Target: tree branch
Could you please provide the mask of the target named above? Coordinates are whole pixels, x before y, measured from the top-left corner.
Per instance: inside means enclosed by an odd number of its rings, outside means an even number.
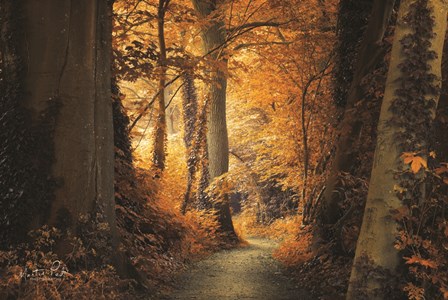
[[[157,93],[156,93],[148,104],[146,104],[142,112],[136,117],[132,123],[129,128],[129,131],[131,131],[139,120],[141,119],[146,112],[151,106],[155,101],[162,91],[164,89],[159,89]],[[175,77],[164,85],[164,88],[168,87],[170,85],[180,78],[182,74],[180,74]]]
[[[288,45],[294,43],[292,42],[288,42],[286,41],[282,42],[278,42],[272,41],[274,42],[268,42],[250,43],[244,43],[240,44],[233,48],[234,51],[237,51],[242,49],[251,47],[256,46],[276,45]]]
[[[265,21],[263,22],[256,22],[246,23],[233,28],[231,28],[229,29],[229,33],[234,33],[232,32],[238,31],[249,28],[252,29],[260,27],[278,27],[289,23],[292,21],[282,22],[282,23],[270,21]]]

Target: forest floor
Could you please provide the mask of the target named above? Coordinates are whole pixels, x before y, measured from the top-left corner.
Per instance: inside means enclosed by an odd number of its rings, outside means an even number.
[[[305,290],[299,287],[292,277],[287,276],[285,270],[272,256],[273,250],[278,246],[276,242],[268,239],[251,237],[246,239],[248,244],[235,249],[221,251],[194,265],[178,279],[174,292],[163,299],[197,299],[201,300],[220,299],[225,299],[229,300],[238,299],[283,300],[301,299],[305,300],[312,299]]]

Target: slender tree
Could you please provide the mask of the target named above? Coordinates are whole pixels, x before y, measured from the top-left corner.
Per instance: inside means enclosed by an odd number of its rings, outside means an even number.
[[[170,0],[159,0],[157,11],[157,23],[159,47],[159,58],[158,65],[160,74],[159,83],[159,91],[157,101],[158,110],[155,131],[153,155],[153,163],[155,167],[163,171],[165,167],[167,128],[165,104],[166,100],[165,98],[166,94],[165,89],[167,74],[166,76],[167,66],[167,54],[165,38],[165,16]]]
[[[199,157],[199,153],[201,141],[199,133],[196,133],[196,139],[195,136],[195,130],[205,130],[202,128],[195,128],[199,125],[198,118],[198,100],[193,74],[189,73],[183,74],[183,109],[184,131],[184,141],[186,149],[187,167],[187,184],[183,202],[181,206],[181,210],[182,214],[185,214],[190,201],[193,184],[196,176],[196,172],[198,168],[197,164]]]

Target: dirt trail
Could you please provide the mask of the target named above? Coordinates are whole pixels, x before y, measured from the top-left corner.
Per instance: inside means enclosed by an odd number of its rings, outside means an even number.
[[[277,244],[271,240],[258,238],[248,238],[249,246],[227,251],[223,251],[216,254],[192,267],[190,271],[183,275],[178,285],[178,289],[167,299],[193,299],[206,300],[225,299],[229,300],[234,299],[284,300],[297,299],[306,300],[311,299],[306,292],[295,285],[293,281],[285,276],[282,271],[282,267],[272,258],[272,251],[276,248]]]

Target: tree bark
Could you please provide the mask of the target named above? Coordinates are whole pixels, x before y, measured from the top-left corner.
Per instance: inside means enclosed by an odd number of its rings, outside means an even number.
[[[353,78],[357,55],[359,51],[358,46],[364,34],[368,19],[374,0],[358,1],[360,0],[340,0],[338,6],[338,13],[337,26],[336,30],[338,42],[335,48],[336,55],[335,60],[335,65],[333,73],[334,78],[333,87],[333,97],[336,105],[341,108],[345,108],[348,92]]]
[[[375,66],[384,56],[384,47],[382,47],[382,41],[388,24],[393,11],[395,1],[385,0],[376,0],[373,6],[371,16],[361,46],[352,82],[347,96],[345,113],[343,119],[339,125],[340,135],[337,145],[331,172],[326,183],[326,190],[323,196],[321,218],[321,222],[325,224],[334,224],[337,220],[339,216],[339,205],[343,200],[338,192],[339,176],[342,172],[351,172],[354,160],[353,157],[354,154],[353,147],[359,137],[363,122],[359,115],[355,113],[356,104],[362,100],[362,95],[361,82],[363,77],[372,71]]]
[[[445,43],[444,48],[442,60],[442,92],[437,109],[435,123],[433,127],[434,131],[434,147],[439,161],[444,162],[448,161],[448,43],[447,39],[448,35],[446,35]]]
[[[3,120],[3,108],[13,111],[15,122],[20,128],[6,132],[8,146],[12,146],[9,141],[14,141],[16,164],[24,169],[21,173],[14,169],[5,168],[3,157],[0,164],[0,195],[3,201],[23,200],[18,207],[13,203],[7,203],[8,207],[27,209],[22,214],[32,221],[24,220],[19,231],[13,231],[14,235],[22,234],[25,238],[28,231],[46,225],[60,229],[63,233],[53,250],[62,259],[74,249],[66,233],[77,235],[84,224],[79,222],[81,216],[90,216],[89,222],[107,223],[109,230],[106,237],[111,243],[114,252],[100,255],[114,265],[119,275],[132,277],[143,284],[141,278],[129,260],[119,249],[119,237],[116,224],[114,189],[114,136],[111,83],[112,29],[112,0],[28,0],[18,1],[0,0],[0,23],[2,41],[8,41],[9,45],[0,44],[0,84],[1,96],[0,115]],[[5,188],[19,193],[3,199],[3,192]],[[11,183],[19,182],[21,190],[2,179],[12,177]],[[8,237],[4,232],[2,214],[1,237]],[[16,102],[10,107],[4,107],[3,102]],[[9,139],[20,132],[19,139]],[[2,143],[0,149],[2,156],[5,148]],[[15,93],[3,95],[3,91],[11,91]],[[8,67],[5,74],[3,66]]]
[[[210,102],[207,124],[207,139],[209,162],[209,168],[210,180],[218,177],[227,172],[229,167],[229,148],[227,127],[226,120],[226,98],[227,80],[225,70],[219,69],[217,70],[211,70],[212,80],[209,84],[208,89],[208,95]],[[217,16],[212,16],[216,13],[217,5],[217,0],[192,0],[195,9],[201,18],[212,18],[206,26],[202,30],[203,51],[205,54],[210,53],[210,57],[219,62],[221,66],[227,68],[227,59],[222,56],[223,49],[216,51],[212,51],[225,44],[226,36],[225,23]],[[219,220],[222,231],[234,234],[234,230],[229,207],[228,201],[223,201],[221,205],[217,208],[219,212]]]
[[[24,105],[30,111],[33,122],[37,122],[52,107],[57,106],[57,113],[53,117],[54,163],[52,167],[52,176],[60,182],[51,205],[51,212],[47,221],[43,220],[49,224],[68,228],[74,226],[80,214],[90,214],[98,205],[103,211],[111,229],[115,231],[114,180],[114,159],[111,87],[111,28],[112,6],[105,0],[88,1],[52,0],[33,1],[27,0],[21,4],[24,34],[21,41],[21,56],[26,69],[24,79]],[[51,148],[50,144],[40,146]]]
[[[155,129],[153,156],[153,166],[162,171],[165,169],[166,152],[165,154],[167,134],[167,128],[165,102],[166,68],[167,70],[166,61],[167,57],[166,48],[164,28],[165,20],[165,15],[169,0],[159,0],[158,9],[158,26],[159,56],[159,67],[160,71],[159,86],[159,93],[157,102],[158,106],[157,119]]]
[[[401,184],[397,171],[402,169],[403,162],[400,158],[403,151],[401,144],[407,142],[400,140],[400,134],[407,129],[394,123],[398,115],[391,109],[399,96],[398,91],[406,90],[403,77],[413,74],[403,74],[402,68],[407,58],[406,54],[410,51],[418,51],[417,46],[405,53],[403,38],[411,34],[415,34],[410,21],[405,21],[413,6],[418,2],[414,0],[405,0],[401,2],[394,40],[386,88],[381,110],[378,128],[378,136],[365,211],[359,237],[347,295],[347,299],[391,299],[392,295],[388,293],[389,280],[397,275],[396,270],[400,262],[398,251],[393,247],[398,235],[398,224],[392,213],[405,204],[398,197],[395,187]],[[443,0],[430,0],[425,4],[422,0],[419,5],[425,5],[433,9],[432,13],[435,23],[433,30],[436,34],[431,41],[430,51],[434,51],[438,56],[434,59],[427,62],[431,68],[425,71],[435,75],[434,86],[441,86],[441,61],[444,39],[447,23],[447,7]],[[433,100],[437,103],[439,95],[435,92],[427,92],[423,96],[423,101]],[[414,119],[415,124],[408,124],[405,126],[420,126],[418,118]],[[423,23],[421,20],[419,26],[429,26],[430,22]],[[430,118],[434,118],[435,106],[431,111]],[[425,139],[417,142],[425,145]],[[408,101],[413,101],[413,98],[404,98]],[[423,90],[416,86],[415,90]]]
[[[187,184],[183,202],[181,206],[181,213],[185,214],[190,201],[192,188],[196,177],[197,165],[200,153],[200,147],[202,142],[200,133],[198,132],[195,137],[195,130],[200,128],[195,128],[200,124],[197,120],[199,116],[198,113],[198,100],[193,74],[189,72],[183,75],[183,110],[184,132],[184,141],[186,149],[187,169]]]
[[[0,0],[0,7],[0,68],[0,141],[0,198],[0,240],[4,241],[1,249],[6,249],[14,242],[20,242],[25,238],[31,221],[36,211],[47,209],[47,195],[51,194],[52,190],[47,188],[47,178],[42,175],[38,176],[36,169],[44,169],[37,166],[31,167],[31,158],[37,155],[29,145],[34,145],[30,136],[30,126],[27,112],[22,106],[22,77],[24,71],[19,53],[19,36],[23,36],[18,15],[20,5],[16,2],[5,0]],[[46,164],[44,174],[48,173],[49,164]]]

